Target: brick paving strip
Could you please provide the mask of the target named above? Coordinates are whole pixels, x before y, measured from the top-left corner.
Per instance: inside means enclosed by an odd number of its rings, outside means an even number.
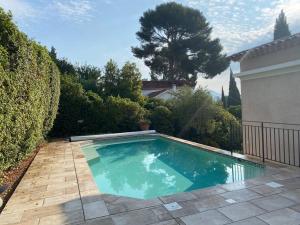
[[[300,168],[268,163],[266,170],[266,176],[252,179],[237,183],[221,185],[209,188],[146,200],[136,199],[105,194],[101,194],[94,182],[86,160],[80,148],[80,142],[73,143],[61,141],[50,143],[41,149],[23,178],[0,216],[0,225],[47,225],[60,225],[64,224],[83,225],[193,225],[220,225],[224,224],[239,225],[286,225],[300,225]],[[168,211],[164,204],[178,202],[174,211]]]

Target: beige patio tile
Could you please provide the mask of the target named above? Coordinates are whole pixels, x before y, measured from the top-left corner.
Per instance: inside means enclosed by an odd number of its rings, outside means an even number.
[[[4,225],[8,224],[19,223],[21,220],[23,212],[22,211],[20,212],[14,213],[10,213],[4,214],[3,212],[0,216],[0,225]]]
[[[44,217],[40,219],[40,221],[39,225],[59,225],[76,223],[83,222],[84,220],[84,218],[82,210],[76,210],[78,211],[74,211],[66,213],[57,214],[49,216]]]
[[[247,202],[242,202],[244,203],[240,203],[227,206],[223,207],[218,209],[218,211],[222,213],[227,217],[234,221],[237,221],[252,217],[263,214],[266,211],[252,204]]]
[[[248,189],[254,191],[255,191],[255,192],[265,196],[267,196],[280,193],[284,191],[285,188],[273,188],[268,186],[264,184],[262,185],[251,187]]]
[[[91,219],[98,218],[96,217],[101,217],[109,215],[108,211],[105,204],[103,200],[101,201],[97,201],[84,204],[83,205],[84,212],[85,218],[86,220]]]
[[[221,194],[225,192],[226,192],[226,190],[220,187],[216,186],[217,187],[206,188],[192,191],[192,193],[198,197],[198,198],[202,198],[207,197],[212,195]]]
[[[103,200],[102,196],[99,192],[98,189],[93,189],[95,190],[91,190],[80,192],[81,198],[81,200],[83,204],[92,202],[100,200]]]
[[[31,220],[30,220],[18,223],[14,224],[9,224],[12,225],[38,225],[40,220],[38,219],[33,219]]]
[[[114,222],[113,222],[111,217],[107,216],[105,217],[103,217],[89,220],[84,223],[84,225],[115,225]]]
[[[76,193],[72,194],[67,194],[53,197],[45,198],[44,202],[44,206],[46,206],[58,204],[65,203],[72,200],[80,199],[79,193]]]
[[[257,199],[250,201],[254,204],[259,207],[268,211],[271,211],[292,206],[296,204],[295,202],[287,198],[283,197],[279,195],[273,195],[271,196]]]
[[[35,218],[40,218],[52,215],[75,211],[82,209],[82,205],[80,200],[73,200],[75,201],[71,201],[61,204],[53,205],[49,206],[45,206],[37,209],[25,210],[23,214],[21,222],[22,221],[26,221]]]
[[[163,207],[159,207],[157,208],[151,208],[136,210],[124,213],[117,214],[112,216],[113,222],[117,225],[146,225],[160,222],[161,221],[173,219]]]
[[[256,223],[260,225],[265,224],[261,219],[269,220],[270,224],[275,223],[269,215],[259,219],[250,216],[261,214],[259,206],[265,204],[265,209],[274,210],[268,205],[279,204],[283,207],[290,207],[291,209],[285,208],[286,213],[279,212],[273,215],[279,220],[287,221],[286,215],[290,215],[291,219],[298,218],[299,204],[292,205],[284,203],[292,201],[298,201],[300,180],[299,170],[285,166],[272,167],[268,170],[269,176],[260,177],[242,182],[187,192],[149,200],[136,199],[100,193],[94,181],[87,162],[81,151],[79,143],[59,142],[54,142],[41,149],[17,188],[11,199],[0,217],[0,225],[3,217],[12,225],[62,224],[91,225],[97,224],[106,225],[133,224],[142,225],[146,224],[157,225],[171,225],[184,224],[178,217],[185,221],[187,225],[203,222],[207,225],[212,224],[222,224],[232,222],[217,210],[225,210],[228,215],[231,213],[238,214],[239,218],[247,218],[235,223],[241,225]],[[177,201],[183,209],[170,212],[164,209],[162,200],[166,203]],[[271,181],[280,182],[285,187],[273,189],[264,184]],[[236,204],[229,205],[224,199],[231,198],[244,202],[240,205]],[[260,204],[259,199],[266,196],[277,194],[280,192],[280,196],[267,199]],[[86,212],[86,218],[96,218],[84,221],[83,207]],[[252,199],[257,206],[249,203]],[[287,201],[280,201],[281,197]],[[237,208],[229,208],[233,206]]]
[[[44,200],[34,200],[36,201],[31,201],[24,203],[19,203],[11,204],[9,201],[5,208],[2,212],[2,214],[8,214],[23,211],[28,209],[32,209],[42,207]]]
[[[49,191],[53,191],[64,188],[76,187],[78,186],[77,182],[67,182],[69,183],[54,184],[52,184],[48,185],[46,189]]]
[[[219,212],[215,210],[210,210],[208,211],[191,215],[183,217],[180,219],[187,225],[198,225],[202,224],[209,225],[222,225],[227,224],[232,221],[226,217]]]
[[[274,211],[258,216],[260,219],[264,221],[270,225],[299,225],[300,217],[300,213],[288,208],[284,208],[286,209],[282,209]]]
[[[164,203],[177,202],[190,200],[197,199],[197,196],[193,194],[190,192],[184,192],[180,193],[172,195],[165,196],[159,197]]]
[[[243,190],[239,190],[228,192],[219,195],[227,199],[232,199],[238,202],[248,201],[253,199],[262,197],[263,196],[255,192],[248,189],[241,189]]]
[[[146,208],[154,206],[157,206],[163,203],[157,198],[146,200],[137,199],[133,198],[123,197],[119,197],[117,198],[116,198],[112,201],[105,201],[110,213],[115,214],[113,213],[118,213],[130,210],[134,210],[142,208]]]

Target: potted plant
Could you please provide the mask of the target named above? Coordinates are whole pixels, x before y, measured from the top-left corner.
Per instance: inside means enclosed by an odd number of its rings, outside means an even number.
[[[152,121],[145,119],[143,119],[139,121],[139,124],[140,128],[142,131],[149,130],[151,122]]]

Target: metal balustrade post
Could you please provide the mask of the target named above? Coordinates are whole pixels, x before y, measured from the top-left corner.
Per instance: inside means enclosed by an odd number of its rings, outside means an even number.
[[[265,155],[264,140],[264,122],[261,122],[261,127],[262,133],[261,131],[262,137],[262,159],[263,157],[262,161],[265,162]]]

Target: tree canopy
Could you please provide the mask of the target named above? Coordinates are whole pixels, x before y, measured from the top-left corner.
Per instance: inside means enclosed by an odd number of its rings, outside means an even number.
[[[138,102],[141,100],[142,96],[142,87],[141,74],[138,69],[134,63],[127,62],[122,68],[120,72],[120,76],[118,88],[119,92],[119,96],[123,97],[124,98],[128,98],[132,100],[132,101],[136,101]]]
[[[221,97],[221,101],[224,108],[226,108],[226,100],[223,87],[222,85]]]
[[[0,106],[0,180],[2,171],[3,171],[15,165],[38,145],[51,129],[57,113],[58,103],[60,92],[60,72],[48,53],[48,50],[36,42],[30,39],[23,33],[18,28],[13,21],[11,13],[6,13],[0,6]]]
[[[100,80],[100,85],[102,89],[103,95],[107,97],[110,96],[119,96],[123,98],[128,98],[134,101],[138,101],[142,100],[142,87],[141,74],[137,68],[135,63],[126,62],[123,67],[119,69],[117,64],[111,59],[104,67],[104,73]]]
[[[235,79],[234,79],[232,70],[230,68],[230,75],[229,92],[227,104],[228,107],[231,106],[241,105],[241,100],[239,91],[237,87]]]
[[[283,10],[282,10],[277,19],[276,20],[275,26],[274,29],[274,40],[280,39],[291,35],[291,33],[289,29],[289,26],[287,22],[287,19]]]
[[[151,75],[152,79],[175,80],[185,80],[193,84],[196,82],[198,74],[202,74],[207,78],[211,78],[225,70],[230,62],[226,59],[226,55],[222,53],[222,48],[219,39],[212,39],[211,36],[212,29],[200,11],[174,2],[170,2],[159,5],[153,10],[146,11],[140,19],[141,28],[137,33],[137,37],[141,44],[139,47],[133,47],[132,50],[135,56],[144,60],[144,62],[151,70]]]

